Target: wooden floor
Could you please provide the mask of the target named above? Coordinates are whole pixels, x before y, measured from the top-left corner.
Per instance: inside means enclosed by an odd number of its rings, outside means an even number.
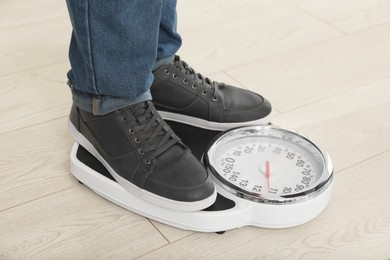
[[[271,1],[267,0],[188,0],[179,2],[179,29],[184,42],[179,54],[195,68],[214,79],[231,83],[261,93],[272,102],[274,109],[272,123],[306,133],[329,152],[335,164],[335,187],[330,204],[316,219],[302,226],[279,230],[245,227],[227,232],[223,235],[200,233],[179,230],[150,220],[125,210],[101,198],[80,184],[71,176],[69,168],[69,155],[72,139],[67,131],[66,123],[71,101],[70,93],[66,85],[66,73],[69,68],[67,53],[71,29],[65,1],[53,0],[18,1],[4,0],[0,3],[0,242],[0,259],[390,259],[390,0],[342,0],[338,1],[308,0]]]

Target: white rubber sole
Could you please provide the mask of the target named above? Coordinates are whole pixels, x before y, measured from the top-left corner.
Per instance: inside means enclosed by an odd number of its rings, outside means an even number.
[[[177,201],[162,197],[140,188],[123,178],[115,172],[112,168],[103,158],[97,151],[94,147],[75,127],[69,120],[68,122],[68,127],[71,134],[77,142],[82,146],[96,158],[101,162],[113,177],[125,190],[129,192],[133,195],[141,199],[151,203],[158,206],[179,211],[198,211],[206,208],[210,206],[215,202],[217,195],[216,188],[213,194],[209,197],[205,199],[199,201],[193,202],[187,202]]]
[[[223,123],[213,122],[198,118],[185,115],[179,114],[163,111],[158,111],[158,112],[164,120],[167,120],[185,124],[194,126],[195,127],[201,128],[209,130],[222,131],[237,127],[247,126],[252,125],[265,125],[270,123],[270,117],[269,115],[265,117],[258,120],[248,121],[244,122],[230,123]]]

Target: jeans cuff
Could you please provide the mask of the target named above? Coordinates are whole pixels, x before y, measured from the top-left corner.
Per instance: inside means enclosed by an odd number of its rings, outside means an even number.
[[[73,89],[72,94],[73,103],[81,109],[94,114],[95,115],[103,115],[128,106],[138,103],[146,101],[153,100],[151,95],[150,90],[148,90],[136,98],[134,99],[122,97],[103,96],[99,96],[87,95],[81,93],[77,93]]]
[[[157,70],[160,66],[165,65],[172,63],[175,58],[175,55],[173,55],[168,57],[167,57],[156,60],[156,61],[152,69],[152,71],[153,71]]]

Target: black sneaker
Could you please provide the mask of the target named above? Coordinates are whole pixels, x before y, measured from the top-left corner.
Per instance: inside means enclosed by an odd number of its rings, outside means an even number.
[[[178,122],[212,130],[222,130],[247,125],[266,124],[270,122],[268,117],[272,110],[271,105],[265,98],[253,92],[243,89],[213,81],[196,72],[177,56],[171,64],[160,66],[154,73],[154,80],[151,90],[154,105],[164,119]]]
[[[203,165],[194,157],[190,151],[173,132],[158,113],[151,102],[143,102],[135,105],[118,110],[105,115],[97,116],[73,106],[70,113],[69,128],[71,133],[75,140],[97,158],[123,188],[135,195],[151,203],[167,208],[184,211],[194,211],[206,208],[213,204],[216,198],[216,191],[210,175]]]

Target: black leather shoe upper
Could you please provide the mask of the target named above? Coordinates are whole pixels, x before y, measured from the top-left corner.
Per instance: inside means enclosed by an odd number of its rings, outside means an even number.
[[[158,110],[181,114],[204,119],[208,121],[225,123],[242,122],[257,120],[266,117],[272,110],[271,105],[265,98],[253,92],[243,89],[221,83],[216,82],[204,77],[198,73],[186,63],[176,56],[174,61],[170,64],[159,67],[154,73],[154,82],[151,88],[153,102]]]
[[[210,197],[214,192],[214,185],[206,169],[191,153],[160,116],[151,102],[143,102],[133,106],[124,108],[104,115],[97,116],[73,106],[70,115],[71,122],[82,135],[86,137],[99,153],[118,175],[141,188],[163,197],[174,200],[188,202],[197,201]]]

